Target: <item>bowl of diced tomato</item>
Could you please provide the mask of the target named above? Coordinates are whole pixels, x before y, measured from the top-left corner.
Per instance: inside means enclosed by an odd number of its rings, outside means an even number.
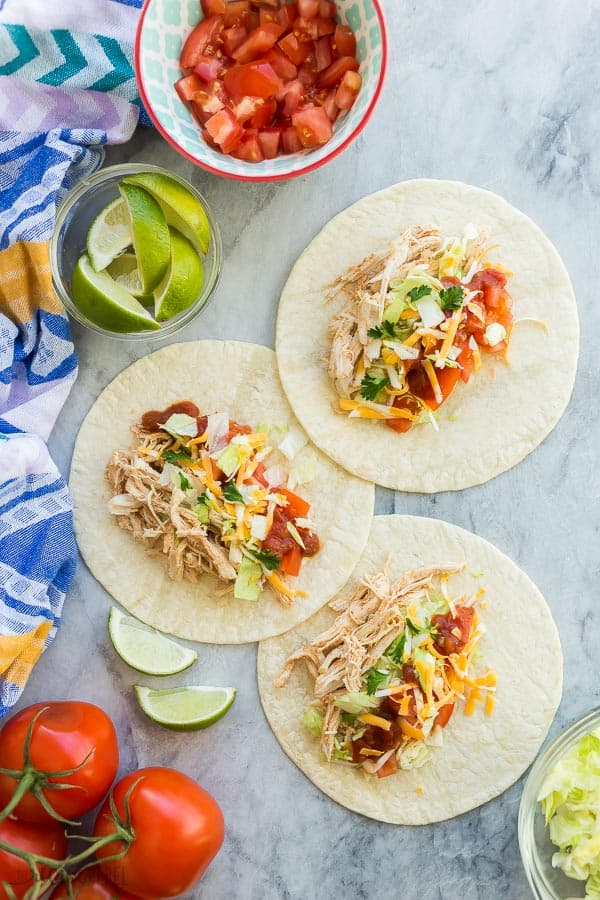
[[[261,181],[284,179],[304,174],[325,164],[345,149],[365,127],[381,94],[387,63],[387,36],[380,0],[147,0],[140,18],[135,47],[135,67],[141,96],[150,116],[162,136],[187,159],[213,173],[240,180]]]

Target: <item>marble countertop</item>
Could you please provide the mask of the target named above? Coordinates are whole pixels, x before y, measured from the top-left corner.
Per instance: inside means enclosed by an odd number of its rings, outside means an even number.
[[[583,325],[581,358],[574,396],[567,413],[550,437],[518,467],[481,487],[432,497],[377,490],[377,511],[437,516],[482,534],[515,560],[542,589],[559,625],[566,661],[564,697],[552,733],[598,702],[598,677],[600,545],[596,503],[600,493],[597,346],[588,336],[600,331],[600,304],[589,283],[598,258],[600,153],[597,148],[600,9],[596,0],[523,0],[518,4],[489,0],[468,0],[459,6],[428,0],[386,0],[392,55],[385,91],[371,122],[353,146],[331,164],[305,178],[269,185],[237,184],[208,175],[182,159],[149,129],[139,128],[130,144],[107,151],[107,163],[130,161],[158,163],[191,179],[208,198],[221,223],[225,254],[223,278],[212,306],[180,338],[235,338],[273,345],[277,297],[295,257],[332,215],[364,195],[403,179],[425,176],[458,179],[496,191],[530,215],[556,243],[574,281]],[[240,695],[226,718],[206,732],[178,735],[153,724],[138,710],[131,689],[137,675],[118,660],[107,639],[106,618],[111,600],[81,564],[65,605],[63,624],[56,641],[35,669],[22,701],[75,696],[97,702],[115,719],[121,738],[123,770],[155,762],[176,766],[198,779],[221,803],[228,826],[225,846],[192,896],[206,900],[317,900],[334,896],[384,900],[522,900],[530,896],[517,848],[517,815],[522,783],[481,808],[447,823],[421,828],[399,828],[373,822],[343,809],[321,794],[284,755],[270,731],[260,709],[255,678],[255,646],[199,648],[199,664],[178,680],[236,685]],[[100,390],[127,364],[154,347],[113,342],[74,327],[81,372],[49,443],[60,469],[66,474],[79,424]]]

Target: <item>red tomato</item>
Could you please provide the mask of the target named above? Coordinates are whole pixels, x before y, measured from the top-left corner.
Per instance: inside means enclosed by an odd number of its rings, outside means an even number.
[[[110,719],[100,708],[89,703],[73,701],[58,701],[32,705],[22,710],[5,723],[0,733],[0,769],[22,770],[24,763],[24,746],[28,727],[38,713],[33,729],[29,752],[30,764],[40,773],[42,792],[53,809],[64,818],[75,819],[92,809],[106,794],[116,775],[119,757],[116,732]],[[13,811],[20,819],[37,823],[50,823],[54,820],[44,809],[34,794],[28,790]],[[0,774],[0,806],[4,807],[10,800],[17,786],[17,780]],[[75,785],[73,789],[55,789],[43,787],[48,773],[48,782]],[[79,769],[70,775],[52,777],[52,772]]]
[[[335,32],[336,23],[331,19],[327,18],[317,17],[314,21],[316,29],[316,39],[325,36],[333,35]]]
[[[108,857],[124,850],[122,842],[112,842],[97,851],[101,870],[112,882],[131,892],[146,898],[170,898],[188,892],[202,875],[222,845],[224,834],[224,825],[222,813],[216,801],[190,778],[179,772],[165,767],[150,767],[129,774],[115,785],[113,799],[120,817],[125,817],[125,794],[137,782],[131,793],[129,807],[132,829],[136,837],[120,860],[104,861]],[[99,812],[94,829],[94,837],[104,837],[115,829],[110,820],[110,806],[107,799]]]
[[[250,126],[255,129],[261,129],[269,126],[272,122],[277,110],[277,103],[275,98],[266,98],[257,108],[250,120]]]
[[[280,103],[283,116],[290,117],[305,100],[305,87],[299,79],[286,82],[281,92],[277,95],[277,99]]]
[[[277,21],[287,30],[290,28],[298,16],[298,10],[297,3],[282,3],[276,14],[277,16]]]
[[[269,63],[278,76],[285,81],[295,79],[297,74],[297,68],[285,54],[281,51],[279,47],[274,47],[264,55],[263,60]]]
[[[224,78],[224,86],[230,96],[234,99],[240,99],[246,95],[266,98],[276,95],[283,87],[283,83],[274,71],[270,64],[262,62],[254,62],[249,64],[235,66],[227,72]]]
[[[223,30],[224,17],[220,15],[216,15],[204,19],[196,26],[187,39],[184,45],[180,59],[180,64],[182,68],[193,68],[200,60],[208,46],[214,42]]]
[[[306,62],[299,67],[297,79],[304,85],[305,89],[312,89],[316,83],[318,75],[315,68],[314,69],[315,62],[312,57],[308,57]]]
[[[334,62],[320,75],[319,82],[319,87],[333,87],[339,82],[347,71],[358,71],[359,64],[355,57],[349,56],[342,56]]]
[[[223,14],[226,10],[227,6],[226,0],[201,0],[201,6],[205,17]]]
[[[337,58],[344,57],[354,57],[356,54],[356,39],[351,29],[347,25],[337,24],[335,30],[332,45],[333,53]]]
[[[297,0],[298,12],[300,17],[307,19],[315,18],[319,14],[320,8],[320,4],[319,0]]]
[[[262,56],[274,46],[283,32],[283,28],[278,24],[273,22],[263,24],[249,33],[247,37],[233,53],[232,55],[235,60],[242,64],[247,63]]]
[[[264,157],[262,151],[261,146],[258,140],[258,134],[256,130],[246,130],[239,144],[231,151],[231,155],[239,159],[250,162],[255,163],[262,161]]]
[[[468,383],[474,367],[474,355],[472,350],[467,344],[462,350],[456,361],[463,367],[460,371],[460,377],[463,382]]]
[[[184,102],[190,102],[193,98],[194,93],[203,90],[205,86],[203,82],[197,75],[193,74],[182,78],[175,82],[175,88],[180,98]]]
[[[239,143],[243,135],[243,129],[232,111],[228,108],[223,108],[209,118],[205,124],[206,129],[216,144],[218,144],[224,153],[230,153]]]
[[[272,128],[261,128],[258,133],[258,139],[263,155],[264,159],[272,159],[277,157],[281,139],[282,129],[277,127]]]
[[[418,367],[411,369],[407,376],[410,392],[414,395],[422,400],[432,410],[436,410],[447,398],[453,390],[458,381],[460,369],[447,367],[435,370],[442,397],[441,403],[435,398],[434,391],[423,367],[419,365]]]
[[[217,79],[223,67],[223,61],[219,57],[213,56],[201,56],[194,68],[194,74],[200,78],[204,83],[209,83]]]
[[[228,442],[232,440],[232,438],[238,435],[244,435],[252,433],[252,427],[248,425],[242,425],[230,419],[229,424],[229,430],[227,436],[227,440]]]
[[[320,0],[320,9],[319,14],[321,18],[334,18],[336,11],[335,3],[331,0]]]
[[[355,101],[362,84],[361,76],[356,71],[348,70],[344,74],[336,93],[335,98],[335,102],[340,110],[347,110],[351,108]]]
[[[438,725],[443,728],[447,725],[453,713],[454,709],[454,703],[449,703],[442,707],[438,712],[438,714],[435,720],[435,725]]]
[[[67,857],[67,847],[64,826],[57,823],[50,825],[35,824],[11,818],[0,821],[0,840],[20,849],[51,859],[61,860]],[[7,900],[9,894],[2,886],[3,881],[9,884],[18,900],[24,896],[34,881],[31,870],[27,862],[8,852],[0,849],[0,900]],[[43,880],[50,875],[52,870],[48,867],[40,867],[40,875]]]
[[[318,40],[315,45],[315,68],[319,73],[329,67],[332,61],[331,45],[329,36],[325,36]]]
[[[281,561],[280,568],[282,572],[291,576],[297,576],[300,572],[302,561],[302,549],[296,542],[293,547],[284,555]]]
[[[288,503],[285,509],[286,513],[289,518],[306,517],[311,508],[309,503],[301,497],[289,490],[283,487],[277,487],[275,492],[282,495],[287,499]]]
[[[307,41],[300,41],[296,34],[290,33],[280,40],[278,44],[280,48],[291,61],[294,65],[298,66],[302,64],[312,51],[313,45]]]
[[[376,773],[378,778],[383,778],[396,773],[398,769],[396,754],[392,753],[391,755]]]
[[[309,148],[313,148],[321,146],[327,142],[331,137],[333,133],[332,123],[322,107],[308,108],[301,109],[295,112],[292,117],[292,123],[298,134],[299,139],[303,147]]]
[[[339,109],[335,101],[336,90],[330,90],[325,96],[322,101],[322,106],[333,124],[337,120],[339,113]]]
[[[236,25],[223,31],[223,43],[222,48],[225,55],[232,57],[234,52],[246,39],[248,32],[242,25]]]
[[[460,653],[464,648],[468,640],[474,617],[474,611],[472,607],[457,606],[455,616],[449,614],[432,616],[431,623],[436,629],[436,638],[434,642],[435,649],[444,656],[448,656],[454,653]],[[459,637],[454,631],[459,630]]]
[[[249,19],[251,10],[249,0],[229,0],[223,18],[224,24],[226,28],[241,25],[246,25]]]
[[[82,872],[71,881],[72,895],[75,900],[140,900],[136,896],[115,885],[104,876],[99,868],[93,867]],[[50,900],[67,900],[70,896],[66,883],[62,882],[50,895]]]
[[[282,131],[282,146],[285,153],[294,153],[302,150],[302,146],[296,130],[291,124]]]

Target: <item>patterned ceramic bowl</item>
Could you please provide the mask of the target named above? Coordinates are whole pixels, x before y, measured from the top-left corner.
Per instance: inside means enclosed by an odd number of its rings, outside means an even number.
[[[336,0],[339,18],[353,29],[357,38],[357,51],[363,83],[358,97],[352,109],[336,123],[333,138],[321,148],[285,155],[258,163],[249,163],[222,154],[209,146],[202,137],[199,128],[188,109],[179,98],[172,85],[180,77],[179,58],[185,38],[202,17],[199,0],[147,0],[140,18],[135,42],[135,68],[141,96],[151,118],[162,136],[184,156],[210,172],[238,180],[267,181],[290,178],[307,173],[325,164],[344,150],[359,134],[370,118],[382,90],[387,63],[387,41],[385,21],[379,0]]]

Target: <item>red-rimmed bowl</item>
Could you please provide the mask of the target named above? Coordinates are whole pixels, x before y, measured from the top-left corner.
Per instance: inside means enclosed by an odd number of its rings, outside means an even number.
[[[366,125],[376,105],[382,90],[387,66],[388,46],[385,22],[380,0],[336,0],[339,20],[348,24],[355,33],[362,85],[359,95],[352,108],[336,122],[332,139],[321,148],[285,155],[258,163],[250,163],[224,155],[207,144],[189,110],[179,98],[173,86],[180,76],[179,60],[183,43],[192,29],[203,17],[199,0],[147,0],[140,17],[135,44],[135,67],[141,97],[152,120],[163,137],[183,156],[210,172],[234,179],[250,181],[272,181],[303,175],[327,163],[348,147]]]

